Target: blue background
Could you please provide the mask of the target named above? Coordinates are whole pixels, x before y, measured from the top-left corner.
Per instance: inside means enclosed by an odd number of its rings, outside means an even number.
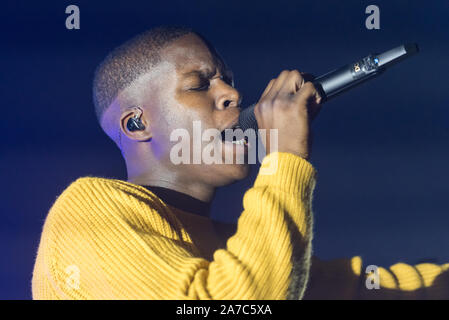
[[[0,151],[1,205],[0,246],[0,299],[31,299],[31,276],[43,222],[51,205],[68,184],[80,176],[91,175],[126,179],[125,165],[117,148],[102,132],[96,121],[91,96],[92,77],[95,67],[110,50],[136,34],[159,24],[184,24],[196,29],[212,42],[234,72],[237,87],[243,93],[245,106],[255,102],[269,81],[284,69],[297,69],[318,75],[372,53],[384,51],[406,42],[418,42],[421,50],[420,54],[388,71],[382,76],[326,104],[314,125],[315,139],[311,161],[319,172],[314,201],[315,226],[314,249],[316,255],[324,259],[361,255],[366,263],[387,266],[399,261],[414,263],[425,260],[441,263],[449,261],[449,167],[449,89],[446,76],[449,72],[449,1],[441,1],[137,1],[130,0],[121,2],[66,1],[44,2],[19,1],[3,2],[0,11],[0,80],[2,147]],[[235,222],[240,212],[243,193],[252,183],[257,167],[250,178],[220,190],[213,205],[215,219]],[[65,29],[65,7],[70,4],[78,5],[81,12],[81,30]],[[367,30],[365,8],[372,3],[380,7],[380,30]]]

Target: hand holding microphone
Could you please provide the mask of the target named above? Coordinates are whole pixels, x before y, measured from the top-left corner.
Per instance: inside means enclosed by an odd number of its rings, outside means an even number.
[[[262,141],[267,152],[272,151],[270,145],[270,129],[278,129],[278,146],[277,151],[293,153],[307,160],[310,154],[310,127],[309,122],[319,113],[321,98],[317,90],[311,82],[305,82],[301,73],[296,70],[290,71],[285,70],[281,72],[277,78],[270,81],[263,93],[259,101],[254,108],[254,116],[260,129],[266,129],[266,135],[261,135]]]
[[[310,143],[309,120],[314,118],[320,109],[319,105],[360,84],[381,74],[389,67],[419,52],[417,44],[411,43],[402,45],[380,54],[371,54],[364,58],[318,77],[309,82],[304,82],[304,77],[297,71],[283,71],[278,78],[271,80],[258,103],[247,108],[240,113],[239,120],[239,126],[244,131],[250,128],[257,130],[259,126],[264,129],[278,129],[278,151],[292,152],[308,160],[310,153]],[[268,135],[266,141],[262,138],[267,151],[270,152]]]

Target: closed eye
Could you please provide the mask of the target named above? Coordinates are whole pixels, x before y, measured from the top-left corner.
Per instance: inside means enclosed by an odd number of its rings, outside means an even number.
[[[210,85],[210,81],[205,79],[201,80],[202,84],[201,86],[191,88],[190,90],[197,91],[204,91],[209,89]],[[221,76],[214,78],[209,79],[212,80],[219,79],[221,80],[227,84],[233,87],[234,87],[233,78],[226,75],[221,75]]]
[[[208,83],[206,84],[205,84],[199,87],[192,88],[189,90],[200,91],[204,91],[209,89],[210,84]]]

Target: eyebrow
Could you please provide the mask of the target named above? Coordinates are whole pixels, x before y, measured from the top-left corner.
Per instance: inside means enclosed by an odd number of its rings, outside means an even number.
[[[204,70],[194,70],[184,73],[183,72],[183,76],[187,78],[193,76],[197,76],[203,79],[207,79],[209,80],[213,78],[213,77],[217,72],[210,69],[206,69]],[[229,69],[225,68],[227,69],[222,70],[221,72],[226,82],[227,82],[233,86],[233,72]]]
[[[193,76],[198,76],[209,79],[213,77],[216,73],[216,68],[215,70],[209,69],[203,69],[201,70],[195,70],[184,73],[182,74],[186,77]]]

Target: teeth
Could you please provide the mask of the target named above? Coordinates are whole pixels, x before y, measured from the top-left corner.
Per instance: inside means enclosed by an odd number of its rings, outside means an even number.
[[[232,141],[233,144],[242,145],[246,145],[247,143],[245,139],[242,139],[238,141]]]

